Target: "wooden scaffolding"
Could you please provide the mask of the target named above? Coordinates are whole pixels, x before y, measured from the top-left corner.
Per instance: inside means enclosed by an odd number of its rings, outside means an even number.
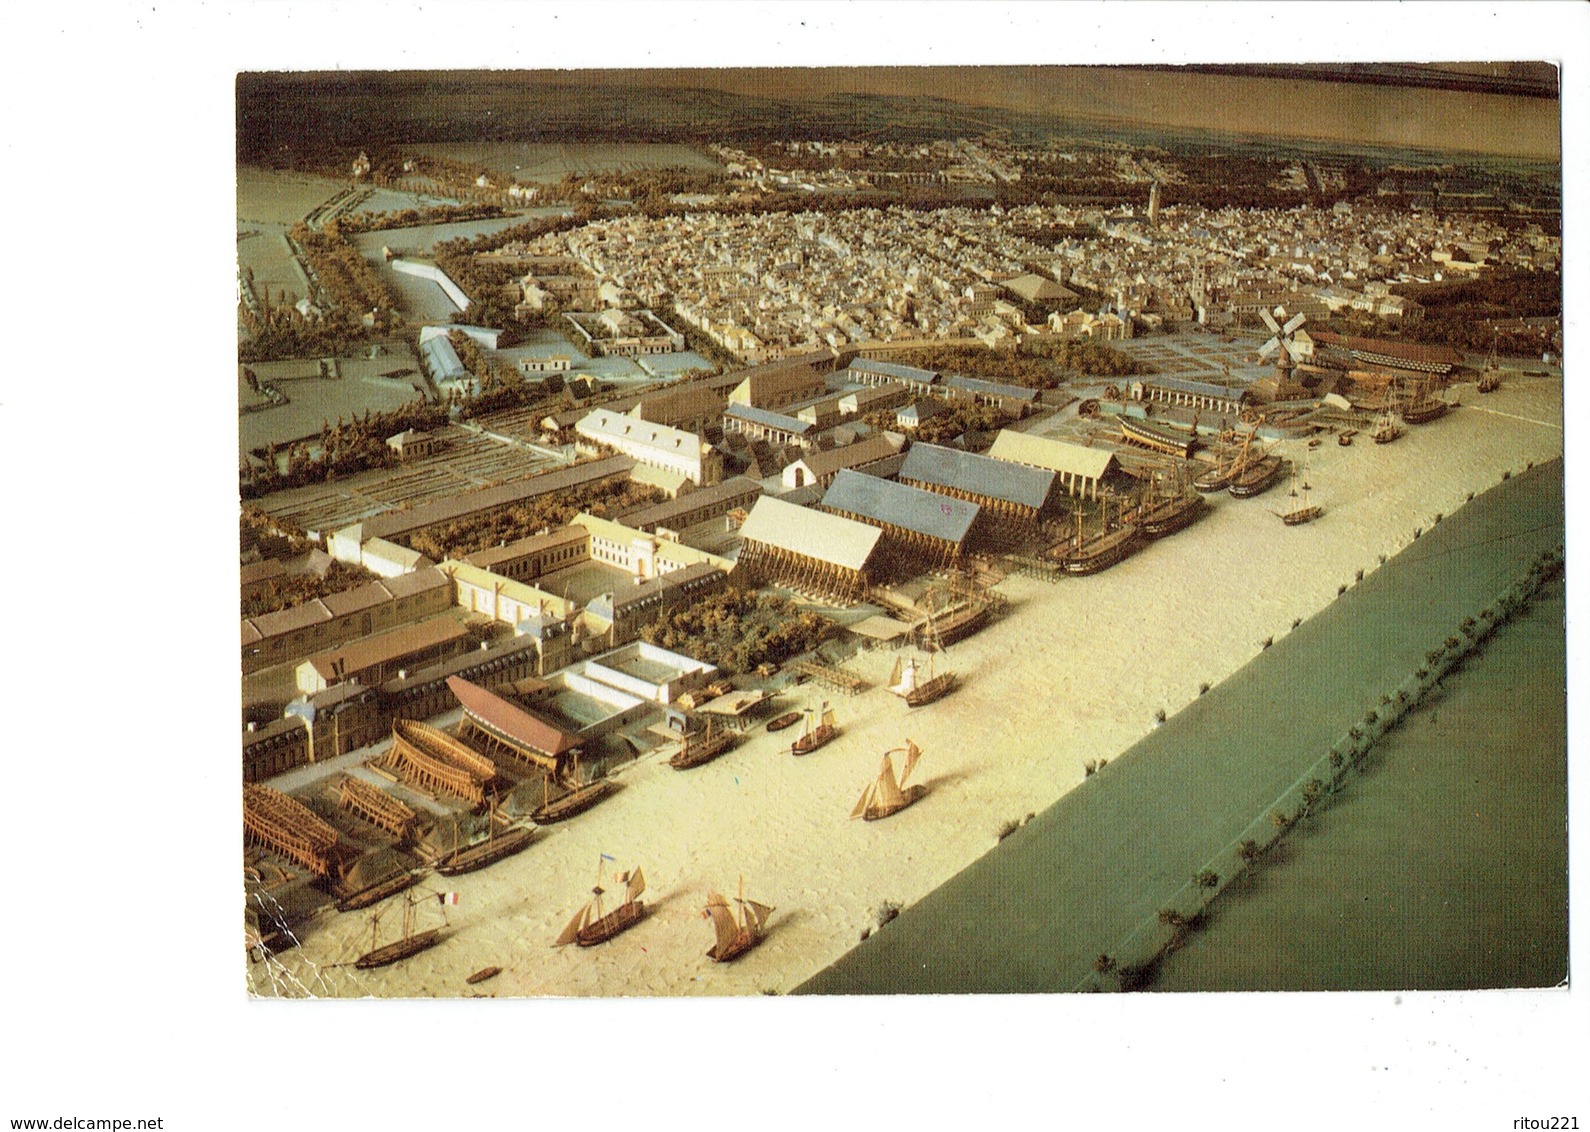
[[[342,780],[338,803],[342,808],[387,831],[401,839],[406,839],[416,814],[412,809],[376,786],[349,775]]]
[[[865,599],[869,586],[866,572],[748,539],[743,545],[736,569],[746,572],[754,582],[780,586],[818,599],[851,606]]]
[[[337,831],[301,804],[272,787],[249,783],[244,788],[244,814],[245,842],[270,850],[321,876],[327,875],[331,868],[330,856],[338,841]]]
[[[416,721],[398,720],[393,724],[394,742],[387,763],[407,781],[433,793],[442,792],[467,800],[477,805],[484,804],[485,786],[496,774],[495,765],[457,739],[433,727]]]
[[[868,685],[865,680],[844,668],[814,659],[803,659],[794,662],[790,667],[795,671],[808,677],[825,689],[842,692],[851,696],[866,690]]]

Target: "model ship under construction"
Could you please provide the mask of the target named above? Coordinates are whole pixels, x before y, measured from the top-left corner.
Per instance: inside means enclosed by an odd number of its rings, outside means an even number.
[[[443,793],[458,797],[477,805],[484,804],[486,784],[496,776],[496,767],[492,762],[458,739],[435,727],[417,721],[398,719],[393,722],[393,744],[386,763],[407,782],[432,793]]]
[[[735,745],[737,736],[732,731],[725,729],[715,729],[710,718],[704,730],[681,735],[679,749],[669,760],[669,765],[680,770],[694,768],[714,759]]]
[[[378,910],[371,918],[372,931],[371,950],[358,958],[355,963],[356,968],[369,969],[389,965],[431,948],[442,941],[442,928],[433,928],[418,932],[414,932],[416,898],[412,892],[407,895],[404,905],[402,935],[395,942],[379,947],[375,946],[379,922],[384,912]]]
[[[601,860],[612,860],[604,855],[599,859],[597,883],[592,890],[593,898],[570,921],[556,940],[553,946],[565,946],[571,942],[586,947],[605,942],[638,923],[646,914],[644,902],[639,899],[645,888],[644,876],[639,868],[615,875],[614,883],[625,885],[625,900],[610,912],[604,913],[602,899],[606,892],[604,887]]]
[[[884,754],[878,774],[863,792],[850,817],[873,821],[888,817],[911,805],[926,793],[925,786],[915,785],[907,789],[905,782],[920,758],[921,752],[914,743],[908,739],[904,748],[897,748]],[[905,755],[903,764],[897,778],[891,755],[902,750]]]
[[[763,938],[767,922],[775,908],[744,898],[743,876],[735,902],[739,906],[738,913],[730,908],[728,900],[715,890],[709,892],[703,916],[712,920],[716,931],[716,943],[705,954],[715,962],[728,962],[744,954],[758,944]]]
[[[275,852],[319,876],[327,876],[331,871],[338,840],[337,831],[300,803],[271,787],[258,784],[249,784],[244,787],[244,819],[245,841]]]
[[[797,756],[809,754],[829,742],[838,735],[834,713],[828,702],[823,701],[818,726],[813,727],[811,720],[813,714],[810,708],[806,709],[807,721],[802,734],[791,744],[791,754]]]
[[[1390,443],[1401,437],[1405,430],[1397,415],[1388,409],[1377,418],[1371,436],[1372,440],[1377,444],[1385,444]]]

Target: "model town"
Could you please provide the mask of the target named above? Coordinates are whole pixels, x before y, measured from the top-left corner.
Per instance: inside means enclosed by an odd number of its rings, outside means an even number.
[[[250,117],[266,95],[313,100],[312,77],[244,75],[239,81],[238,264],[243,828],[248,988],[257,995],[758,994],[793,990],[1087,779],[1285,633],[1489,485],[1561,454],[1561,192],[1555,164],[1262,139],[1165,136],[1025,118],[976,124],[905,105],[885,121],[707,122],[695,134],[609,120],[519,142],[488,133],[408,137],[398,116],[287,135]]]

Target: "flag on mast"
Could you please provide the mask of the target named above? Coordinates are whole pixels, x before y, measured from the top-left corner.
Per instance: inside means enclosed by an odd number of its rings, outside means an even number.
[[[441,904],[446,905],[459,905],[459,893],[455,891],[438,894],[438,898]]]

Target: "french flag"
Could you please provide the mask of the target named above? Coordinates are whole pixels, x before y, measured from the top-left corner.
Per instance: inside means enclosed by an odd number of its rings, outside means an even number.
[[[440,903],[444,905],[459,905],[459,893],[455,891],[439,894],[438,895]]]

